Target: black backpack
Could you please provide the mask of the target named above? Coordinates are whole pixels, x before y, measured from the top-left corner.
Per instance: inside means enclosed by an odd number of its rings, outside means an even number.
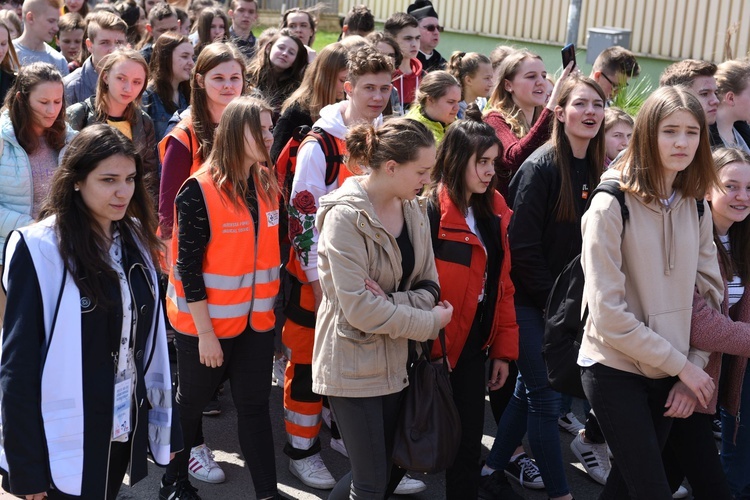
[[[576,397],[585,398],[580,376],[580,370],[577,360],[588,312],[588,307],[582,312],[584,277],[579,254],[567,264],[555,281],[547,301],[545,312],[545,330],[542,345],[542,354],[546,365],[548,379],[551,386],[556,391]],[[615,197],[620,204],[623,223],[623,229],[629,217],[629,211],[625,203],[625,196],[618,181],[603,181],[594,190],[589,199],[589,203],[598,192],[605,192]],[[703,200],[696,200],[699,218],[703,216],[704,209]]]

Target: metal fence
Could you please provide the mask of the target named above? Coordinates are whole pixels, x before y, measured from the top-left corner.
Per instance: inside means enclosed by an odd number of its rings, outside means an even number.
[[[287,9],[295,7],[304,8],[312,8],[319,4],[326,4],[322,12],[333,13],[337,13],[339,9],[339,1],[337,0],[323,2],[319,0],[258,0],[259,8],[263,10],[270,10],[282,12]]]
[[[632,50],[638,54],[667,59],[699,58],[719,62],[723,59],[725,38],[728,28],[736,27],[729,47],[736,58],[750,53],[750,0],[583,0],[579,33],[578,46],[586,46],[587,30],[592,27],[611,26],[632,30]],[[562,44],[565,39],[569,0],[432,0],[442,23],[447,30],[522,41]],[[354,5],[363,3],[369,6],[378,21],[383,21],[393,13],[406,10],[411,0],[338,0],[339,13],[343,15]]]

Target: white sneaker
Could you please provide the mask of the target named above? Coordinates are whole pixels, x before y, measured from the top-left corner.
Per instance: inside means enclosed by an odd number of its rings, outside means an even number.
[[[409,477],[408,475],[404,475],[404,476],[394,491],[394,494],[399,495],[409,495],[418,493],[426,490],[427,486],[423,481]]]
[[[570,445],[571,450],[581,463],[591,478],[600,484],[605,485],[611,469],[611,465],[607,451],[607,446],[605,443],[599,444],[587,443],[583,441],[583,429],[573,440]]]
[[[328,490],[333,488],[336,482],[324,464],[319,453],[299,460],[290,460],[289,467],[290,472],[306,485],[312,488]]]
[[[214,484],[225,482],[225,473],[215,461],[213,452],[204,444],[191,449],[188,465],[188,473],[194,478],[201,481]]]
[[[575,436],[577,436],[580,430],[584,429],[585,426],[581,423],[573,413],[574,412],[568,412],[567,414],[563,415],[558,418],[558,424],[560,428],[570,433]]]
[[[284,354],[274,360],[272,370],[272,382],[279,387],[284,387],[285,374],[286,366],[287,368],[288,359]]]
[[[330,447],[342,455],[348,458],[348,453],[345,446],[342,438],[336,439],[331,437],[330,443]]]
[[[673,499],[683,499],[688,497],[689,495],[688,489],[681,485],[678,489],[672,496]]]

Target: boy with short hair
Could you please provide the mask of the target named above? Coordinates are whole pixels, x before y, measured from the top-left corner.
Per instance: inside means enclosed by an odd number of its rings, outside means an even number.
[[[420,46],[421,33],[419,27],[419,22],[412,16],[406,13],[398,12],[389,17],[385,22],[384,31],[392,36],[397,42],[401,50],[403,57],[401,64],[394,72],[392,82],[398,93],[403,110],[407,110],[414,100],[419,83],[424,75],[422,65],[417,56]]]
[[[258,19],[258,3],[254,0],[231,0],[229,9],[227,13],[232,22],[231,26],[229,30],[230,35],[230,39],[245,57],[249,61],[254,57],[256,49],[257,40],[252,30]]]
[[[365,37],[375,30],[375,24],[374,15],[366,5],[357,5],[352,7],[343,20],[341,39],[345,38],[349,36],[357,35]]]
[[[87,49],[91,55],[83,62],[82,66],[74,71],[63,79],[65,90],[66,103],[68,106],[82,101],[95,94],[97,83],[99,62],[107,55],[111,53],[117,48],[127,44],[127,24],[118,16],[106,11],[97,11],[88,15],[86,19],[87,25],[87,37],[85,41]]]
[[[141,54],[149,64],[153,50],[153,45],[160,36],[168,31],[179,32],[180,27],[180,23],[175,10],[172,6],[167,3],[159,3],[151,9],[148,15],[148,22],[146,25],[146,29],[150,36],[150,40],[140,50]]]
[[[618,46],[613,46],[602,51],[596,59],[590,77],[596,81],[604,92],[608,100],[612,100],[620,88],[626,86],[627,82],[630,78],[637,77],[640,73],[640,67],[633,53],[625,48]]]
[[[21,67],[36,62],[47,62],[57,67],[63,76],[68,74],[68,63],[63,55],[48,45],[54,38],[58,31],[58,24],[61,6],[58,0],[25,0],[22,9],[22,17],[24,25],[24,32],[13,42]]]
[[[713,63],[707,61],[691,59],[686,59],[669,65],[660,76],[659,86],[681,86],[692,93],[700,102],[705,112],[708,126],[715,124],[717,111],[719,103],[717,83],[715,77],[717,66]]]
[[[81,52],[85,27],[84,19],[77,13],[70,12],[65,14],[59,19],[58,26],[58,33],[56,37],[56,44],[67,61],[69,70],[72,71],[79,67],[78,58]]]

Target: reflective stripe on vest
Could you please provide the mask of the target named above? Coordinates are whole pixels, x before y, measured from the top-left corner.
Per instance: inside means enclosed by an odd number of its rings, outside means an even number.
[[[210,228],[210,239],[206,247],[203,260],[203,279],[206,290],[208,310],[216,336],[220,338],[233,337],[243,332],[249,323],[253,330],[263,332],[272,329],[275,323],[274,306],[279,287],[280,252],[278,242],[278,206],[274,203],[269,204],[258,195],[258,232],[257,236],[249,210],[244,206],[238,210],[225,194],[217,189],[207,168],[201,170],[193,176],[200,185],[207,211]],[[174,328],[181,333],[196,335],[197,331],[188,307],[181,278],[176,265],[178,250],[178,224],[173,227],[172,252],[172,265],[167,292],[167,314]]]

